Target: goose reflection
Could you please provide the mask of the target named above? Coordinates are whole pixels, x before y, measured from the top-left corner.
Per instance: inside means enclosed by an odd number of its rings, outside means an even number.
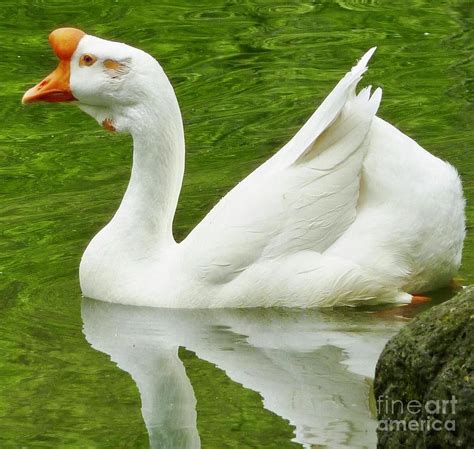
[[[260,394],[265,408],[288,420],[294,428],[294,441],[306,448],[324,447],[357,449],[375,447],[376,435],[376,422],[369,407],[370,383],[377,359],[385,343],[403,324],[398,320],[383,320],[373,314],[356,311],[337,311],[273,309],[234,310],[198,310],[164,309],[126,306],[85,299],[82,304],[85,337],[93,348],[108,354],[121,369],[128,372],[136,383],[141,396],[143,418],[149,434],[151,448],[189,449],[200,448],[200,440],[196,423],[196,401],[193,389],[177,352],[180,346],[194,352],[198,357],[219,367],[234,381]]]

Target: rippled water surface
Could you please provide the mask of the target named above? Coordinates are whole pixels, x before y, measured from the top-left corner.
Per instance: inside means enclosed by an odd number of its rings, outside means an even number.
[[[367,0],[301,1],[88,1],[4,1],[0,5],[1,157],[0,326],[0,448],[145,448],[149,447],[258,448],[372,448],[375,443],[373,409],[370,405],[370,376],[383,343],[405,322],[387,311],[266,311],[178,312],[120,307],[81,299],[77,273],[81,255],[90,238],[107,222],[120,202],[129,175],[131,154],[129,137],[106,133],[72,105],[19,105],[23,91],[53,69],[56,61],[47,43],[48,32],[62,25],[78,26],[91,34],[136,45],[158,58],[175,86],[185,121],[187,143],[186,176],[175,223],[175,235],[181,240],[224,193],[289,139],[349,67],[368,47],[379,45],[364,82],[384,87],[384,99],[379,113],[436,155],[450,161],[462,175],[467,201],[468,222],[472,223],[474,196],[472,109],[472,1],[408,1]],[[461,274],[464,283],[474,283],[474,240],[468,230]],[[408,309],[403,313],[413,315],[420,309]],[[439,301],[451,294],[441,292]]]

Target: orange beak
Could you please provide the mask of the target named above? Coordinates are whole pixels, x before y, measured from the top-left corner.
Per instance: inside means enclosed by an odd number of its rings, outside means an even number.
[[[49,37],[50,44],[60,60],[58,67],[49,75],[39,83],[27,91],[24,95],[22,99],[23,104],[42,101],[49,102],[63,102],[77,100],[71,92],[70,83],[70,60],[75,51],[80,40],[85,34],[80,30],[72,28],[61,28],[52,32]]]
[[[23,104],[42,101],[49,102],[60,102],[76,100],[71,91],[69,82],[70,74],[70,61],[62,60],[54,71],[43,80],[35,86],[29,89],[24,95],[22,99]]]

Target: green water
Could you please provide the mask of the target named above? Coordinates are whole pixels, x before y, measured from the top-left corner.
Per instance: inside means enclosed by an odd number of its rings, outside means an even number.
[[[118,206],[129,176],[131,154],[129,137],[107,133],[72,105],[20,106],[22,92],[55,68],[56,61],[47,43],[48,32],[66,24],[106,38],[121,40],[144,49],[159,59],[176,89],[185,121],[187,145],[186,176],[175,223],[176,238],[182,239],[221,196],[289,139],[343,74],[363,52],[373,45],[379,45],[365,81],[385,89],[380,115],[457,168],[462,176],[467,202],[468,223],[474,212],[474,171],[472,117],[472,1],[414,0],[410,2],[373,0],[301,1],[81,1],[37,1],[2,1],[0,6],[1,158],[0,323],[0,448],[137,448],[196,447],[199,437],[203,448],[374,448],[376,427],[369,408],[370,371],[385,341],[405,322],[386,313],[370,311],[240,311],[192,315],[187,313],[166,314],[81,300],[77,274],[81,255],[90,238],[106,223]],[[474,239],[468,231],[460,276],[466,284],[474,282]],[[405,310],[411,316],[421,309]]]

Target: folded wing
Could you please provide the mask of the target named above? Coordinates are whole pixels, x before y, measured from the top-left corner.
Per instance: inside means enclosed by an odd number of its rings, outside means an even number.
[[[362,164],[367,151],[365,139],[381,100],[381,90],[377,89],[371,96],[369,88],[365,88],[356,96],[356,86],[366,69],[367,63],[375,49],[370,49],[359,62],[337,85],[297,134],[275,155],[246,178],[224,197],[184,241],[180,246],[186,255],[187,249],[194,257],[187,262],[210,282],[225,283],[260,260],[284,257],[300,251],[312,251],[323,253],[354,221],[359,193]]]

